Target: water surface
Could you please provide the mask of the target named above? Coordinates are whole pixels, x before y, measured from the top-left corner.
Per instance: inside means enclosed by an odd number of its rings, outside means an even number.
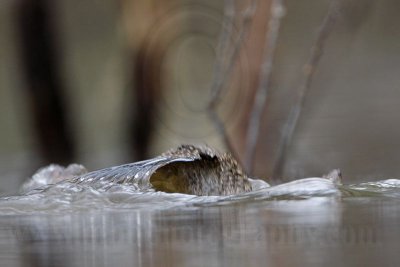
[[[399,266],[400,236],[400,180],[392,179],[353,185],[338,185],[326,179],[308,178],[270,187],[259,182],[253,192],[230,196],[197,196],[181,194],[171,194],[122,185],[116,185],[105,190],[85,184],[62,183],[19,196],[2,198],[0,202],[0,266],[347,266]]]

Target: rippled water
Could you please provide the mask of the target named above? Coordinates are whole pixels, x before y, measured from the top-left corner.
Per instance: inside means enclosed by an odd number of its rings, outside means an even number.
[[[400,248],[400,179],[391,179],[352,185],[341,185],[324,178],[306,178],[272,187],[261,181],[252,181],[254,191],[233,196],[198,196],[157,192],[146,187],[117,184],[97,187],[90,183],[64,182],[27,192],[22,195],[0,199],[0,266],[206,266],[265,266],[269,265],[284,266],[399,266],[398,252]]]
[[[292,200],[300,200],[324,197],[329,197],[342,200],[347,198],[362,197],[375,197],[395,199],[400,199],[400,180],[392,179],[349,185],[345,185],[323,178],[307,178],[273,186],[261,180],[250,179],[254,191],[235,195],[225,196],[200,196],[176,193],[168,193],[155,191],[148,182],[141,185],[137,183],[125,184],[115,183],[105,179],[97,180],[98,172],[83,175],[84,179],[89,178],[85,183],[76,180],[59,181],[54,184],[47,185],[46,183],[55,177],[39,177],[46,180],[41,186],[36,185],[18,196],[0,198],[0,214],[5,215],[51,213],[59,213],[92,210],[147,210],[163,210],[171,208],[181,208],[232,205],[240,203],[248,203],[261,201]],[[98,173],[104,173],[103,169]]]

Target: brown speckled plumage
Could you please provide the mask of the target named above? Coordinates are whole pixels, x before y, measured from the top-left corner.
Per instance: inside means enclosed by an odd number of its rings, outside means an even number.
[[[220,153],[209,147],[205,146],[201,147],[190,145],[182,145],[177,148],[169,150],[161,155],[163,157],[182,157],[195,158],[196,160],[189,162],[175,162],[162,167],[155,172],[150,180],[156,189],[169,192],[175,192],[199,195],[231,195],[251,191],[251,185],[248,179],[237,162],[230,154],[224,153]]]
[[[72,164],[66,168],[56,165],[51,165],[41,169],[23,185],[22,192],[27,193],[36,190],[44,190],[56,184],[70,183],[88,186],[100,191],[119,190],[127,186],[131,190],[136,190],[143,192],[163,191],[169,193],[182,193],[202,196],[233,195],[263,188],[270,186],[262,181],[251,181],[231,155],[219,152],[207,146],[182,145],[164,153],[157,157],[142,161],[107,168],[87,173],[86,169],[82,165]],[[342,178],[340,170],[336,169],[323,177],[340,186]]]

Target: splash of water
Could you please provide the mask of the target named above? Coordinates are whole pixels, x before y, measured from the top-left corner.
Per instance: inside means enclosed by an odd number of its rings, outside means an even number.
[[[370,182],[353,185],[344,185],[335,177],[317,177],[301,179],[279,185],[271,186],[263,180],[249,179],[253,191],[244,193],[226,196],[200,196],[177,193],[167,193],[154,190],[149,181],[150,174],[155,171],[154,162],[164,166],[167,162],[165,158],[157,158],[151,160],[119,166],[88,173],[82,165],[73,164],[66,168],[54,165],[41,169],[21,187],[21,195],[1,198],[0,203],[0,214],[20,214],[59,213],[92,210],[96,209],[107,210],[123,209],[138,210],[168,209],[174,207],[179,207],[183,208],[209,206],[260,201],[285,200],[317,199],[321,197],[345,198],[352,197],[393,197],[400,198],[400,180],[396,179],[383,180],[375,182]]]

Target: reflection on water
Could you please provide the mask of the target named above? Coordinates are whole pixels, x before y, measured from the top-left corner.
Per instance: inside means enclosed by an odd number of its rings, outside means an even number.
[[[333,180],[320,178],[309,178],[271,187],[261,181],[252,181],[253,192],[229,196],[199,196],[156,192],[147,186],[142,187],[122,184],[104,183],[100,186],[65,181],[28,192],[24,195],[0,199],[0,266],[221,266],[354,266],[399,266],[400,236],[400,180],[394,179],[351,185],[342,185]]]
[[[144,210],[127,210],[103,211],[99,210],[64,214],[2,216],[0,220],[0,258],[1,266],[213,266],[219,265],[234,266],[337,266],[361,264],[363,266],[393,266],[398,263],[400,210],[398,201],[387,199],[362,198],[342,200],[330,197],[316,197],[304,200],[258,201],[254,202],[210,207],[190,207],[148,211]]]

